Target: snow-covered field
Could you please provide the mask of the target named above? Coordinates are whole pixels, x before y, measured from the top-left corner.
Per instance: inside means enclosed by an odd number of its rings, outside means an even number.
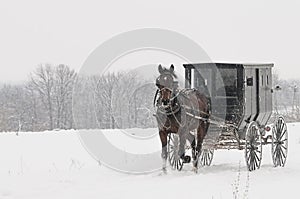
[[[191,166],[185,166],[182,172],[172,171],[169,167],[167,176],[158,172],[140,175],[133,175],[121,173],[111,170],[100,164],[92,158],[82,145],[76,131],[71,131],[28,133],[20,133],[18,137],[13,133],[0,133],[0,199],[21,198],[33,199],[38,198],[90,198],[152,198],[236,198],[279,198],[298,198],[298,190],[300,178],[300,123],[288,124],[289,136],[289,152],[286,167],[282,168],[273,168],[271,158],[271,150],[268,145],[263,148],[263,159],[261,169],[250,173],[247,171],[244,159],[244,151],[228,150],[220,150],[215,152],[211,167],[202,168],[197,175],[191,170]],[[153,142],[153,147],[159,148],[159,137],[150,138]],[[132,132],[141,130],[133,128]],[[119,132],[115,132],[114,139]],[[124,149],[125,145],[120,147]]]

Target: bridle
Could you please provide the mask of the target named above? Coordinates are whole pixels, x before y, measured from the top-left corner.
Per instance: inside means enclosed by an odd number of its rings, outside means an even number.
[[[179,111],[181,107],[179,103],[177,102],[177,98],[179,95],[181,91],[178,92],[174,95],[174,91],[167,87],[161,87],[163,88],[158,88],[155,95],[154,100],[154,107],[155,105],[157,107],[157,111],[163,114],[168,115],[174,115]],[[164,90],[168,90],[170,93],[171,96],[173,93],[173,95],[169,100],[168,98],[168,102],[169,103],[165,104],[162,102],[162,98],[161,94],[160,95],[160,96],[157,100],[158,93],[160,93],[162,93]]]
[[[178,98],[179,94],[180,95],[181,91],[177,92],[177,88],[174,81],[173,77],[177,78],[176,77],[172,72],[167,71],[165,72],[160,72],[161,74],[156,80],[156,85],[158,88],[155,94],[154,101],[153,103],[156,108],[157,112],[156,116],[158,120],[162,120],[161,119],[159,115],[165,115],[167,120],[170,120],[170,117],[174,118],[176,121],[180,126],[184,126],[184,125],[186,121],[185,120],[180,122],[177,117],[181,117],[181,112],[180,110],[184,107],[181,107]],[[165,126],[165,122],[160,121],[159,123],[161,123],[167,129],[171,127],[169,127]],[[159,93],[159,97],[157,97],[158,95]]]
[[[157,91],[154,99],[154,103],[156,102],[156,107],[157,113],[168,116],[166,118],[168,121],[169,119],[168,115],[169,116],[173,116],[174,120],[175,119],[179,126],[183,127],[186,123],[186,122],[185,118],[183,121],[179,121],[177,117],[177,113],[179,113],[184,107],[181,106],[177,99],[181,92],[181,90],[175,94],[174,96],[170,98],[168,104],[166,105],[161,104],[160,99],[157,99],[156,101],[157,96],[157,93],[159,93],[160,89],[157,89]],[[164,122],[159,122],[167,129],[171,128],[169,127],[171,126],[166,127]],[[156,115],[157,119],[160,120],[159,115]],[[174,94],[172,90],[171,93],[171,94],[173,93]],[[180,115],[182,115],[181,113]]]

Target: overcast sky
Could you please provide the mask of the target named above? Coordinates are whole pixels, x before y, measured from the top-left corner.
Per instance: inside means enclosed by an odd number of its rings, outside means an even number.
[[[0,8],[0,83],[25,80],[30,72],[40,63],[66,64],[73,68],[78,70],[87,57],[98,45],[117,34],[138,28],[153,27],[168,29],[184,34],[202,46],[213,61],[239,62],[274,62],[280,77],[285,79],[290,78],[300,78],[300,26],[300,1],[280,1],[252,0],[247,2],[239,0],[201,1],[190,1],[158,0],[144,1],[140,0],[130,1],[87,1],[73,1],[52,0],[47,2],[36,0],[16,1],[12,0],[6,1],[1,0]]]

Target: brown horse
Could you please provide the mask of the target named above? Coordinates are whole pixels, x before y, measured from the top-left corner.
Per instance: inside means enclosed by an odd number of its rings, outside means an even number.
[[[174,78],[177,78],[174,72],[174,67],[172,64],[169,70],[159,65],[158,68],[160,75],[156,80],[156,85],[158,89],[159,96],[156,101],[156,117],[158,124],[160,138],[162,146],[162,152],[161,156],[163,160],[163,164],[162,168],[165,173],[166,171],[166,165],[168,153],[167,150],[168,134],[174,133],[179,135],[179,146],[178,155],[182,160],[183,163],[189,163],[192,157],[185,155],[185,146],[187,138],[190,143],[191,143],[193,155],[194,168],[197,169],[198,159],[201,152],[202,144],[209,125],[208,121],[209,113],[209,101],[207,97],[195,89],[186,89],[178,90],[174,85]],[[198,131],[195,136],[189,133],[194,130]]]

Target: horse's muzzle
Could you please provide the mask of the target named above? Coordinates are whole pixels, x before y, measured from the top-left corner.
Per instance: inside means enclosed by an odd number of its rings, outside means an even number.
[[[162,105],[166,106],[169,105],[170,100],[168,99],[163,99],[162,101]]]

